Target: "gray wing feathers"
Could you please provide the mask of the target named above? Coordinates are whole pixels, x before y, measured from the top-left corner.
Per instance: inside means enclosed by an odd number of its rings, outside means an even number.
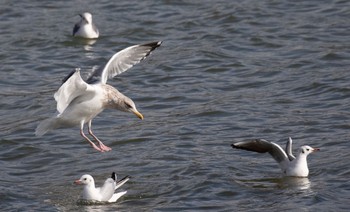
[[[72,35],[74,36],[78,31],[80,27],[80,25],[79,24],[75,24],[75,26],[74,26]]]
[[[286,147],[285,151],[287,155],[289,160],[291,161],[295,159],[295,157],[292,152],[292,140],[290,136],[289,139],[286,145]]]
[[[160,46],[162,42],[160,41],[141,45],[137,45],[131,46],[120,51],[113,55],[110,59],[105,66],[102,71],[99,70],[93,73],[87,80],[87,82],[93,82],[93,78],[100,78],[100,83],[106,84],[107,80],[116,76],[119,74],[124,72],[147,57],[153,50]]]
[[[268,152],[278,163],[280,163],[286,160],[288,160],[288,158],[286,154],[282,148],[278,145],[272,142],[267,141],[263,139],[257,139],[249,141],[235,143],[231,145],[233,148],[242,149],[249,151],[252,151],[260,153],[264,153]]]
[[[129,176],[127,176],[125,177],[116,183],[116,185],[115,189],[117,189],[127,182],[131,177]]]

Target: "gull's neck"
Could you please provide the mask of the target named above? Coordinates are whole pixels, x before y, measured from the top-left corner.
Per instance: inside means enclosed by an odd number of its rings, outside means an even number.
[[[307,155],[305,154],[299,153],[296,158],[296,160],[295,158],[296,163],[306,164],[307,167]]]
[[[84,186],[84,189],[82,194],[84,199],[92,200],[96,199],[96,190],[94,182],[91,183]]]
[[[85,185],[84,188],[84,190],[88,191],[93,190],[95,189],[95,185],[94,181],[90,183]]]

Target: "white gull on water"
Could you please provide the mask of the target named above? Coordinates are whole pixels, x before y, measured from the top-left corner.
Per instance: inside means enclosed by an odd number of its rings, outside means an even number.
[[[286,176],[301,177],[308,177],[309,171],[307,161],[307,157],[309,154],[320,150],[319,148],[314,148],[305,145],[300,147],[296,157],[292,153],[292,140],[289,136],[289,140],[286,145],[286,152],[276,143],[267,141],[263,139],[258,139],[247,141],[235,143],[231,145],[234,148],[257,152],[260,153],[265,153],[267,152],[276,160],[283,172]]]
[[[92,21],[92,17],[91,13],[86,12],[78,15],[82,18],[81,19],[78,23],[76,23],[73,29],[73,36],[77,37],[81,37],[91,39],[95,39],[99,37],[99,31],[95,25]]]
[[[106,84],[107,80],[114,77],[119,74],[124,72],[145,58],[163,42],[159,41],[140,45],[131,46],[120,51],[113,55],[102,70],[96,70],[85,82],[81,77],[79,68],[64,79],[62,85],[54,95],[57,105],[58,115],[41,122],[36,129],[35,134],[38,136],[42,136],[50,130],[58,128],[66,128],[80,125],[80,133],[90,144],[93,148],[101,152],[108,151],[112,149],[105,145],[93,134],[91,126],[93,118],[106,108],[115,109],[126,112],[131,112],[141,119],[143,119],[143,115],[137,110],[133,101],[129,98],[110,85]],[[98,146],[89,138],[85,135],[83,128],[86,123],[88,126],[88,132],[98,144]]]
[[[115,202],[122,196],[128,192],[126,191],[115,193],[114,193],[116,189],[117,189],[127,182],[130,178],[130,176],[127,176],[120,180],[121,181],[116,182],[117,178],[117,176],[113,171],[111,178],[106,179],[102,187],[95,187],[95,183],[93,178],[91,175],[87,174],[83,175],[80,179],[75,181],[74,183],[78,185],[83,185],[83,191],[81,197],[83,200],[87,200],[105,202],[111,202],[109,203]]]

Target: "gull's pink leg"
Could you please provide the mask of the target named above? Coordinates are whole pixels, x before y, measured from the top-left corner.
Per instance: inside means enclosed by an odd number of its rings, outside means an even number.
[[[104,151],[110,151],[111,149],[111,148],[103,144],[103,142],[98,139],[97,136],[96,136],[93,134],[91,126],[92,122],[91,119],[88,124],[88,131],[91,136],[99,143],[100,149],[102,149]]]
[[[98,147],[85,135],[83,131],[83,127],[84,123],[82,121],[80,132],[81,136],[85,138],[90,144],[93,148],[101,152],[104,152],[104,150]]]

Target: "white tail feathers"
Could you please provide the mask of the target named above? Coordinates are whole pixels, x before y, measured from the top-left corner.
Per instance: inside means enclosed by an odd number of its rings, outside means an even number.
[[[128,192],[126,191],[122,191],[124,192],[120,192],[113,194],[113,196],[107,201],[109,202],[111,202],[109,203],[115,202],[121,197]]]
[[[42,121],[37,127],[35,131],[35,135],[40,137],[41,136],[45,134],[49,131],[56,128],[57,127],[56,120],[58,120],[54,117],[55,118],[50,118]]]

